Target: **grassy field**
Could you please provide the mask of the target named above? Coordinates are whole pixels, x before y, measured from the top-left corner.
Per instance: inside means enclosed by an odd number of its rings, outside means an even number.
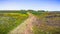
[[[38,19],[42,19],[40,20],[44,22],[41,22],[43,24],[40,24],[40,22],[38,23],[41,25],[36,26],[36,25],[33,26],[33,30],[34,34],[60,34],[60,12],[49,12],[45,11],[47,12],[43,11],[36,11],[30,10],[24,11],[26,10],[23,10],[19,11],[0,11],[0,34],[6,34],[10,31],[12,30],[23,22],[30,16],[27,14],[28,12],[32,14],[38,18]]]
[[[1,12],[3,13],[0,12],[0,34],[7,34],[8,32],[16,27],[22,23],[22,22],[28,18],[28,14],[16,13],[11,13],[13,12],[9,13],[5,12],[6,13]]]
[[[40,14],[36,15],[39,19],[41,19],[42,22],[39,22],[40,25],[38,25],[38,24],[33,26],[33,30],[34,34],[60,34],[60,12],[43,12],[43,13],[39,15]]]

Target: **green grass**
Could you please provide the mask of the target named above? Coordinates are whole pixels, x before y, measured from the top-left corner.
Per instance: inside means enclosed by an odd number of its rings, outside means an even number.
[[[44,30],[37,27],[38,26],[33,26],[33,33],[36,34],[60,34],[60,28],[54,28],[53,30],[49,30],[45,31]]]
[[[25,20],[29,17],[28,16],[27,14],[15,13],[0,13],[0,34],[6,34],[13,29],[19,25]]]

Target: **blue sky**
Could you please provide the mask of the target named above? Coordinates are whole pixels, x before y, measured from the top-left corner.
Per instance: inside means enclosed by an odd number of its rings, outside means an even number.
[[[60,0],[0,0],[0,10],[22,10],[20,9],[26,10],[30,9],[35,10],[43,10],[56,11],[60,11]]]

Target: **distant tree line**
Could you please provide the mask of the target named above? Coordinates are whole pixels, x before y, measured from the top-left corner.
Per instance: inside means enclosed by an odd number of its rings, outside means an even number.
[[[32,13],[35,12],[46,12],[43,10],[37,10],[39,11],[31,10],[0,10],[0,13],[21,13],[32,12]]]

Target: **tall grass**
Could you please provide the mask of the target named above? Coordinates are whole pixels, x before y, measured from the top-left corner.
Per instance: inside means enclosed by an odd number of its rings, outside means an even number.
[[[27,14],[15,13],[0,13],[0,34],[6,34],[13,29],[19,25],[26,19],[28,18],[28,15]]]

